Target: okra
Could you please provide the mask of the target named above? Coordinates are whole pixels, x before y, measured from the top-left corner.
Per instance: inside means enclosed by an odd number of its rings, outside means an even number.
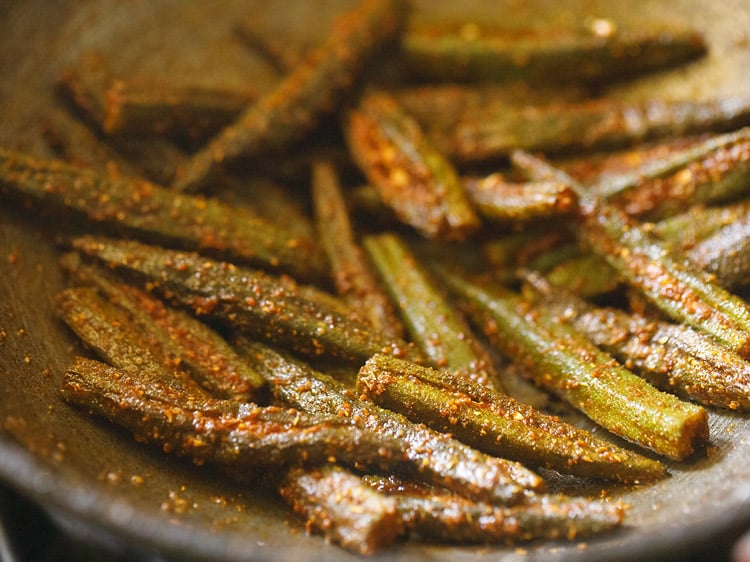
[[[502,385],[488,352],[474,335],[468,323],[448,300],[437,283],[431,279],[430,274],[403,240],[393,233],[366,236],[364,245],[386,289],[397,306],[412,341],[416,343],[434,365],[459,373],[463,376],[474,378],[485,385]]]
[[[145,178],[160,184],[171,182],[177,169],[185,163],[186,156],[178,147],[162,138],[152,137],[137,139],[116,139],[104,137],[65,110],[57,108],[48,112],[42,120],[40,127],[45,140],[58,157],[78,166],[96,168],[116,177]]]
[[[130,162],[126,159],[112,146],[99,137],[85,124],[63,109],[55,108],[47,112],[41,120],[40,125],[40,131],[47,144],[57,157],[70,163],[86,168],[95,168],[115,177],[136,177],[143,174]]]
[[[614,292],[623,285],[622,278],[617,271],[598,255],[590,253],[581,253],[580,248],[576,247],[577,254],[573,255],[557,264],[545,273],[549,283],[555,287],[567,290],[583,298],[605,295]],[[535,271],[543,271],[538,267],[539,263],[530,263],[528,269]]]
[[[159,445],[166,452],[188,457],[198,464],[206,462],[242,467],[261,467],[266,468],[295,465],[313,465],[339,461],[353,465],[382,469],[398,463],[401,455],[396,441],[362,430],[340,418],[309,416],[293,410],[271,406],[261,407],[254,404],[235,401],[203,400],[198,407],[182,406],[165,400],[148,392],[159,388],[140,383],[138,372],[120,370],[91,359],[78,358],[64,375],[62,394],[67,401],[86,408],[133,432],[138,440]]]
[[[481,544],[498,543],[513,543],[532,540],[571,540],[613,530],[622,524],[626,510],[625,506],[618,502],[599,501],[556,495],[533,496],[518,505],[507,507],[478,502],[431,487],[377,476],[366,475],[362,479],[376,490],[393,499],[408,531],[423,539],[453,543]]]
[[[350,308],[328,293],[310,286],[297,284],[290,278],[278,277],[262,272],[208,259],[193,253],[168,250],[131,241],[85,237],[74,240],[75,248],[156,292],[200,317],[213,320],[232,330],[267,340],[311,357],[330,358],[359,364],[377,352],[401,354],[414,358],[416,354],[413,347],[404,342],[384,336],[353,314]]]
[[[149,82],[113,78],[104,94],[104,111],[102,130],[108,135],[138,137],[162,135],[192,142],[199,141],[215,133],[230,123],[251,103],[258,97],[256,93],[197,87],[180,87],[168,82]]]
[[[295,512],[306,518],[306,529],[320,532],[333,542],[360,555],[372,554],[394,542],[404,531],[396,500],[380,493],[362,481],[360,477],[338,466],[327,465],[312,469],[291,469],[280,486],[280,494]]]
[[[425,130],[438,129],[452,126],[463,113],[474,112],[493,107],[504,107],[510,105],[544,105],[556,101],[579,101],[586,96],[580,88],[559,86],[547,88],[536,85],[532,86],[524,83],[467,85],[451,83],[434,83],[398,88],[391,91],[396,100],[407,113],[416,119]]]
[[[269,223],[280,224],[286,229],[304,239],[315,240],[316,236],[315,228],[308,207],[309,202],[302,198],[302,193],[294,187],[266,177],[252,177],[247,179],[227,178],[227,189],[222,191],[219,196],[224,201],[231,205],[250,207]]]
[[[440,151],[460,163],[488,161],[506,157],[515,149],[533,152],[558,153],[599,149],[611,149],[653,139],[714,131],[731,130],[750,122],[750,98],[728,97],[700,101],[655,99],[633,102],[603,98],[571,103],[557,103],[540,106],[503,106],[465,112],[453,125],[429,130],[430,137]]]
[[[419,77],[442,81],[519,81],[535,83],[605,83],[688,61],[706,53],[705,40],[695,31],[676,27],[630,28],[618,27],[617,23],[606,19],[597,19],[589,26],[553,26],[534,28],[501,28],[469,22],[458,25],[442,25],[414,27],[403,35],[402,54],[410,71]]]
[[[537,177],[548,179],[552,176],[561,181],[569,181],[579,194],[581,217],[577,231],[579,237],[591,250],[610,264],[625,281],[671,318],[709,334],[743,357],[750,357],[750,308],[743,300],[715,284],[707,274],[695,270],[678,258],[673,257],[666,247],[633,221],[620,210],[586,193],[584,188],[569,176],[540,159],[518,151],[513,157],[515,163]]]
[[[158,376],[170,386],[188,391],[198,396],[206,395],[205,391],[183,370],[179,366],[178,361],[171,359],[162,342],[144,333],[136,324],[127,312],[107,301],[92,287],[67,288],[56,295],[55,304],[56,313],[83,342],[107,363],[121,369],[145,369]]]
[[[464,377],[381,355],[374,355],[360,370],[356,387],[365,395],[381,406],[401,413],[416,423],[424,423],[435,430],[451,434],[461,441],[486,453],[518,461],[528,466],[550,468],[563,473],[592,478],[630,482],[653,480],[664,476],[666,471],[663,464],[606,442],[553,416],[546,415],[505,395]]]
[[[325,260],[313,240],[299,236],[278,225],[267,222],[247,207],[232,207],[215,199],[176,193],[146,181],[112,177],[93,170],[82,169],[56,160],[38,160],[23,153],[0,149],[0,188],[31,199],[56,210],[66,209],[93,222],[130,235],[178,247],[196,249],[206,253],[289,273],[301,279],[323,279],[327,277]]]
[[[336,171],[329,162],[321,161],[313,165],[312,192],[316,222],[322,246],[326,253],[331,267],[334,283],[338,294],[353,307],[380,332],[387,336],[402,339],[405,332],[388,296],[382,289],[362,248],[356,239],[349,216],[349,211],[341,189]]]
[[[611,307],[597,307],[565,291],[553,289],[537,276],[527,277],[536,291],[535,298],[547,313],[572,326],[598,346],[610,353],[629,368],[645,377],[653,384],[688,399],[707,405],[746,410],[750,407],[750,364],[711,338],[689,327],[651,319]]]
[[[351,420],[360,427],[400,440],[406,461],[401,471],[410,477],[443,487],[465,496],[500,504],[519,502],[527,490],[542,491],[545,482],[537,475],[518,463],[486,455],[448,436],[411,422],[402,415],[379,407],[369,401],[360,399],[356,391],[300,362],[259,343],[241,339],[236,342],[237,347],[255,369],[265,376],[276,399],[302,411],[324,415],[338,415]]]
[[[401,221],[413,227],[426,237],[442,239],[464,239],[479,228],[480,222],[451,163],[436,150],[425,136],[418,123],[401,109],[393,97],[383,91],[371,91],[363,96],[358,105],[347,113],[344,125],[347,142],[354,159],[370,182],[378,191],[383,202],[392,208]]]
[[[560,324],[540,307],[531,307],[517,295],[497,285],[482,287],[458,276],[444,271],[442,277],[468,309],[470,315],[501,352],[523,366],[534,382],[572,405],[604,428],[625,439],[670,458],[680,460],[687,458],[708,438],[707,412],[702,408],[682,401],[670,394],[660,391],[622,366],[610,355],[600,350],[583,335],[568,326]]]
[[[553,182],[510,182],[497,172],[483,177],[468,177],[463,179],[463,184],[470,199],[480,214],[486,218],[508,223],[523,222],[547,218],[562,217],[574,214],[577,209],[577,197],[572,189],[563,183]]]
[[[265,386],[265,380],[242,360],[224,338],[211,328],[185,312],[168,306],[151,294],[136,287],[121,282],[104,271],[81,262],[79,254],[68,254],[63,257],[63,266],[81,283],[94,286],[103,293],[111,304],[126,311],[131,317],[130,324],[147,338],[158,343],[163,352],[162,363],[173,362],[185,370],[200,384],[218,398],[257,401]]]
[[[685,253],[692,264],[713,276],[717,284],[730,288],[745,285],[750,279],[750,216],[746,214],[737,221],[725,226],[708,237],[703,239]]]
[[[686,139],[673,141],[662,146],[658,145],[639,151],[628,152],[610,157],[609,165],[605,159],[604,170],[590,184],[590,190],[600,197],[617,200],[635,189],[653,191],[655,187],[645,188],[643,186],[674,174],[682,174],[681,181],[689,191],[686,197],[674,186],[670,195],[682,197],[687,200],[697,196],[703,200],[694,203],[716,201],[722,196],[727,199],[732,193],[733,185],[728,185],[726,193],[720,187],[714,189],[710,181],[722,176],[733,163],[744,164],[747,158],[746,151],[746,144],[750,138],[750,128],[746,127],[729,133],[711,136],[704,140],[694,140]],[[721,169],[714,170],[713,179],[705,170],[711,167],[711,161],[720,165]],[[702,172],[699,178],[686,177],[687,172],[691,174]],[[707,183],[709,188],[701,190],[697,186]],[[618,165],[624,160],[625,170],[618,169]],[[686,167],[697,166],[694,170],[683,171]],[[679,183],[678,179],[672,179],[669,183]],[[718,196],[712,196],[713,192],[718,192]],[[655,203],[664,203],[660,199]]]
[[[180,190],[191,190],[211,182],[220,166],[245,158],[280,150],[303,137],[317,125],[322,114],[333,112],[341,98],[351,90],[360,74],[373,55],[398,35],[407,10],[404,0],[362,0],[357,6],[338,17],[323,43],[303,61],[288,73],[278,86],[251,105],[231,124],[224,128],[203,148],[194,154],[182,176],[175,184]]]
[[[163,80],[123,77],[114,73],[100,53],[90,52],[85,54],[75,64],[65,68],[58,80],[58,90],[76,108],[80,115],[96,129],[109,136],[133,136],[137,137],[168,136],[183,141],[196,142],[215,132],[230,122],[243,110],[245,106],[257,97],[256,93],[196,86],[183,86]]]

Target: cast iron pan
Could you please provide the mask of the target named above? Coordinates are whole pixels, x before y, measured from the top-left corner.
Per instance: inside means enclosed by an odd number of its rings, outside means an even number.
[[[221,560],[352,560],[357,557],[306,533],[273,493],[258,486],[239,487],[209,469],[194,467],[134,442],[130,435],[62,402],[58,395],[61,374],[79,347],[67,331],[52,315],[52,297],[64,284],[56,262],[55,232],[64,226],[3,204],[0,210],[0,479],[43,505],[58,521],[88,538],[113,542],[143,558],[150,552],[177,558]],[[277,78],[266,64],[252,57],[231,32],[236,17],[255,17],[260,24],[295,29],[308,36],[324,33],[330,18],[350,1],[231,1],[5,0],[0,6],[0,144],[46,155],[35,128],[44,107],[50,106],[52,86],[62,67],[89,49],[101,49],[117,72],[163,76],[176,81],[234,86],[251,82],[256,89],[268,86]],[[687,556],[706,541],[715,541],[750,525],[750,418],[711,411],[711,450],[684,464],[670,464],[671,477],[651,486],[612,492],[633,505],[624,530],[582,543],[524,545],[524,553],[508,547],[464,547],[413,543],[400,545],[375,558],[394,560],[596,560],[673,559]],[[647,2],[519,1],[435,2],[426,0],[417,4],[417,17],[473,16],[504,22],[512,11],[515,20],[550,21],[609,16],[631,24],[646,20],[675,21],[693,25],[705,33],[712,52],[707,58],[684,68],[616,88],[613,94],[628,97],[662,94],[677,97],[697,97],[748,92],[750,84],[750,6],[744,0]]]

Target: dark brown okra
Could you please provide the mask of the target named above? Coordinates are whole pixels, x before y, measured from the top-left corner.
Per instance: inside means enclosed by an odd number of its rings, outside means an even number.
[[[717,285],[708,274],[697,271],[682,259],[671,254],[664,245],[617,208],[587,194],[584,188],[568,175],[541,159],[519,150],[513,154],[513,161],[537,179],[555,179],[568,182],[578,192],[581,210],[577,233],[580,240],[592,251],[609,263],[625,281],[671,318],[709,334],[743,357],[750,357],[750,307],[741,299]]]
[[[326,252],[331,268],[334,283],[338,294],[384,335],[400,339],[404,337],[404,330],[387,295],[382,289],[353,230],[346,201],[342,192],[336,171],[331,162],[321,161],[313,164],[312,193],[317,229],[321,241],[321,245]]]
[[[378,492],[362,481],[360,477],[334,464],[311,469],[291,469],[280,486],[280,494],[295,512],[306,518],[306,529],[323,533],[329,539],[347,549],[362,555],[368,555],[393,543],[403,532],[403,525],[396,500]]]
[[[260,343],[240,339],[236,343],[239,350],[257,371],[265,376],[276,399],[302,411],[324,415],[338,415],[350,420],[361,427],[401,441],[406,462],[400,470],[403,474],[453,491],[464,496],[499,504],[520,502],[527,491],[543,491],[545,484],[541,478],[518,463],[486,455],[448,436],[411,422],[402,415],[379,407],[369,401],[361,400],[356,391],[328,376],[315,371],[308,366]]]
[[[374,353],[384,352],[416,358],[414,347],[403,341],[384,336],[356,316],[352,310],[330,294],[311,286],[298,284],[288,277],[277,277],[261,271],[243,268],[229,263],[210,260],[195,253],[174,251],[130,241],[90,237],[82,237],[73,242],[75,248],[125,275],[203,318],[209,318],[236,332],[248,334],[314,358],[330,358],[345,362],[362,363]]]
[[[655,385],[702,404],[738,410],[747,410],[750,406],[750,364],[711,338],[686,326],[651,319],[611,307],[597,307],[567,292],[551,288],[543,278],[532,275],[527,277],[535,290],[532,298],[550,314],[573,326],[598,346],[609,352],[629,368],[645,377]]]
[[[23,153],[0,149],[0,190],[31,199],[56,210],[65,209],[84,216],[91,221],[136,237],[178,247],[198,250],[206,253],[287,273],[304,280],[327,278],[328,273],[324,257],[313,241],[263,219],[247,207],[232,207],[215,199],[176,193],[146,181],[112,177],[94,170],[84,169],[55,160],[39,160]]]
[[[356,387],[365,395],[381,406],[401,413],[416,423],[424,423],[435,430],[451,434],[463,442],[489,454],[518,461],[533,467],[543,467],[578,476],[627,482],[647,481],[664,477],[666,470],[663,464],[604,441],[555,417],[544,414],[503,394],[451,373],[376,354],[360,369]]]
[[[77,358],[64,375],[62,394],[67,401],[86,408],[133,432],[139,440],[157,444],[166,452],[189,457],[198,464],[206,462],[242,467],[271,467],[324,464],[336,460],[353,465],[381,469],[399,464],[401,455],[398,442],[359,428],[340,418],[311,416],[292,410],[271,406],[261,407],[250,403],[207,399],[190,406],[190,398],[165,388],[152,380],[145,384],[139,378],[145,376],[136,369],[120,370],[91,359]],[[162,391],[179,403],[162,398]]]
[[[533,152],[558,153],[599,149],[611,149],[653,139],[712,131],[731,130],[750,122],[750,99],[742,97],[729,97],[701,101],[652,99],[639,102],[630,102],[604,98],[568,103],[555,103],[542,106],[496,106],[485,110],[467,111],[451,124],[429,130],[430,137],[439,150],[459,163],[488,161],[506,157],[515,149]]]
[[[480,326],[498,349],[523,367],[526,374],[538,385],[558,396],[616,435],[667,457],[680,460],[687,458],[708,438],[708,416],[703,408],[682,401],[670,394],[660,391],[622,366],[610,355],[600,350],[582,334],[559,322],[541,307],[532,307],[511,291],[498,285],[482,286],[444,271],[442,277],[465,306],[475,323]]]
[[[483,384],[502,388],[502,384],[489,353],[473,334],[470,327],[459,311],[455,309],[414,253],[398,235],[390,233],[367,236],[364,240],[364,245],[386,289],[397,307],[412,341],[416,343],[433,364],[479,381]]]
[[[357,106],[346,114],[344,126],[347,142],[354,159],[370,182],[378,191],[383,202],[392,208],[401,221],[413,227],[425,237],[439,239],[464,239],[479,228],[480,222],[451,163],[437,151],[423,133],[418,123],[400,108],[395,99],[385,91],[370,91],[361,98]]]
[[[625,28],[608,19],[596,19],[589,25],[564,27],[560,25],[534,28],[493,27],[472,21],[455,25],[413,26],[402,38],[402,55],[410,71],[419,77],[442,81],[519,81],[535,83],[605,83],[691,60],[706,53],[706,45],[700,34],[690,29],[661,26]]]
[[[376,490],[393,499],[408,531],[423,539],[452,543],[484,544],[495,543],[514,543],[531,540],[573,540],[612,530],[620,526],[624,519],[626,508],[622,503],[601,501],[555,495],[532,496],[519,505],[506,507],[475,501],[415,482],[407,482],[389,477],[366,475],[362,479]]]
[[[323,113],[332,113],[343,96],[353,88],[367,61],[386,44],[394,40],[400,30],[407,11],[404,0],[362,0],[355,7],[338,17],[322,44],[290,71],[277,87],[250,106],[231,124],[226,127],[203,148],[194,155],[175,185],[181,190],[192,190],[211,182],[220,167],[244,157],[250,157],[279,150],[300,139],[315,127]]]
[[[149,293],[136,287],[121,282],[105,271],[82,262],[79,255],[70,253],[63,256],[62,264],[77,281],[83,284],[95,286],[108,299],[109,303],[127,312],[130,316],[130,322],[120,320],[120,328],[129,325],[147,339],[158,343],[162,356],[158,358],[162,364],[172,364],[186,371],[215,397],[245,401],[259,401],[265,386],[265,380],[242,360],[224,338],[207,325],[201,322],[184,311],[170,307]]]

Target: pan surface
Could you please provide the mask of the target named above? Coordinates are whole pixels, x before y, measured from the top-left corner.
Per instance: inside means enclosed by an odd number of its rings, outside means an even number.
[[[33,217],[3,203],[0,207],[0,477],[73,528],[141,553],[158,552],[170,557],[215,560],[354,560],[358,558],[316,537],[307,537],[299,522],[271,491],[257,486],[239,487],[218,473],[171,458],[135,442],[129,434],[64,403],[57,394],[62,373],[79,347],[65,328],[53,317],[52,297],[65,283],[58,267],[54,220]],[[333,15],[353,2],[344,0],[246,1],[118,0],[5,0],[0,6],[0,144],[48,156],[35,125],[52,100],[52,87],[62,68],[93,48],[105,53],[115,72],[159,76],[188,84],[269,87],[278,77],[266,63],[251,56],[231,31],[236,18],[252,18],[306,40],[324,33]],[[632,506],[625,529],[584,543],[524,544],[522,552],[512,547],[466,547],[413,543],[399,545],[375,557],[390,560],[592,560],[675,559],[688,556],[697,546],[750,525],[750,418],[711,410],[711,447],[709,453],[685,463],[670,463],[671,477],[650,486],[613,491]],[[571,22],[588,17],[607,17],[628,24],[655,20],[689,24],[706,34],[710,56],[686,67],[613,88],[613,95],[632,97],[660,95],[693,98],[750,92],[750,4],[741,0],[715,2],[694,0],[610,2],[574,1],[521,1],[433,2],[424,0],[416,4],[416,18],[476,17],[486,21],[557,21]]]

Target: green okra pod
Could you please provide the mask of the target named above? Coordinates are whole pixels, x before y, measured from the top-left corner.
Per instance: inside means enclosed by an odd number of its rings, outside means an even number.
[[[607,19],[596,19],[590,25],[565,27],[560,25],[531,28],[494,27],[476,22],[468,22],[456,25],[413,26],[402,38],[402,55],[410,71],[420,77],[441,81],[519,81],[535,83],[604,83],[688,61],[706,53],[706,45],[700,34],[693,30],[662,26],[627,28]]]
[[[584,188],[569,176],[540,159],[520,151],[513,154],[514,162],[539,179],[552,177],[570,183],[579,193],[581,216],[577,233],[581,241],[616,270],[623,279],[671,318],[709,334],[743,357],[750,357],[750,307],[741,299],[717,285],[707,274],[697,271],[678,257],[674,257],[664,245],[617,208],[587,194]]]
[[[737,221],[722,228],[708,237],[703,239],[686,252],[687,257],[697,267],[713,276],[718,284],[724,287],[735,287],[747,284],[750,279],[750,216],[746,214]]]
[[[500,351],[522,365],[534,382],[566,401],[603,427],[627,440],[673,459],[685,459],[708,439],[707,413],[703,408],[681,401],[674,396],[660,391],[622,366],[610,355],[600,350],[583,335],[569,327],[561,324],[539,307],[531,307],[515,294],[497,285],[483,287],[444,271],[442,277],[467,308],[472,317]]]
[[[165,364],[175,363],[179,367],[184,369],[205,388],[218,398],[257,401],[262,395],[266,381],[242,360],[224,338],[208,326],[182,310],[169,307],[149,293],[138,288],[121,282],[104,271],[81,262],[79,254],[68,254],[63,257],[63,265],[79,282],[94,286],[105,295],[109,303],[127,312],[130,316],[129,324],[151,341],[157,342],[162,353],[161,362]]]
[[[380,406],[399,412],[415,422],[424,423],[435,430],[445,432],[474,447],[489,454],[518,461],[533,467],[544,467],[573,475],[626,482],[653,480],[665,476],[666,470],[663,464],[602,440],[555,417],[544,414],[503,394],[451,373],[376,354],[360,369],[357,381],[358,389]]]
[[[610,353],[632,370],[642,375],[655,385],[702,404],[738,410],[747,410],[750,406],[750,364],[711,338],[686,326],[651,319],[611,307],[597,307],[567,292],[552,288],[542,278],[532,275],[527,278],[535,290],[534,300],[549,314],[572,326],[598,346]]]
[[[178,87],[169,82],[119,79],[113,79],[104,93],[104,110],[102,129],[107,135],[139,137],[154,135],[163,135],[193,142],[199,141],[216,132],[233,121],[245,107],[257,98],[256,93],[196,87]]]
[[[352,310],[330,294],[310,286],[297,284],[290,278],[278,277],[262,272],[208,259],[193,253],[168,250],[131,241],[85,237],[74,240],[75,248],[116,270],[203,318],[210,318],[230,329],[276,343],[311,357],[326,357],[359,364],[375,353],[384,352],[416,357],[414,348],[403,341],[384,336],[356,316]]]
[[[197,406],[175,404],[150,393],[161,389],[153,384],[141,384],[137,370],[120,370],[90,359],[78,358],[64,375],[62,394],[67,401],[86,408],[133,432],[139,440],[157,444],[166,452],[189,457],[199,465],[205,462],[242,467],[269,467],[324,464],[336,460],[353,465],[386,468],[399,463],[401,454],[396,441],[359,428],[339,418],[331,417],[308,416],[297,411],[271,406],[261,407],[250,403],[206,399]]]
[[[745,127],[725,134],[711,135],[704,139],[687,138],[675,139],[638,149],[630,150],[608,156],[597,166],[601,169],[596,173],[597,165],[585,164],[583,170],[577,170],[588,178],[585,182],[595,194],[604,198],[611,198],[615,200],[644,184],[664,178],[681,171],[685,168],[706,161],[701,168],[710,167],[710,161],[718,152],[718,160],[725,163],[732,161],[722,152],[739,144],[741,148],[750,138],[750,128]],[[691,189],[687,198],[704,194],[693,185],[685,185]],[[741,149],[733,160],[740,161],[743,157]],[[706,202],[710,200],[713,190],[707,189]],[[709,180],[704,174],[696,184]],[[678,196],[682,195],[675,189],[671,195]],[[683,177],[681,181],[687,181],[691,179]]]
[[[0,191],[31,199],[56,210],[65,209],[84,217],[93,222],[130,235],[178,247],[194,249],[213,255],[288,273],[304,280],[327,278],[325,258],[313,241],[263,219],[247,207],[232,207],[215,199],[176,193],[146,181],[112,177],[94,170],[83,169],[55,160],[39,160],[22,153],[0,149]]]
[[[575,246],[576,254],[571,256],[550,268],[545,274],[550,284],[556,287],[567,290],[581,297],[592,297],[604,295],[613,292],[622,286],[623,282],[622,278],[617,271],[598,255],[586,252]],[[543,271],[538,267],[539,263],[531,263],[526,269],[536,271]]]
[[[355,236],[349,215],[347,204],[341,189],[336,171],[330,162],[322,161],[313,165],[312,193],[317,227],[322,246],[328,257],[336,290],[341,297],[360,312],[362,316],[384,335],[401,339],[404,334],[403,326],[396,315],[393,305],[379,283],[363,250]]]
[[[514,150],[524,150],[532,152],[557,153],[617,148],[648,140],[703,132],[731,130],[750,122],[750,99],[741,96],[698,101],[655,99],[633,102],[603,98],[569,103],[556,103],[540,106],[527,105],[517,106],[507,105],[465,112],[453,123],[429,130],[431,139],[442,153],[459,163],[489,161],[506,157]]]
[[[642,175],[635,186],[608,198],[611,203],[621,208],[629,215],[652,220],[670,216],[683,211],[696,204],[718,204],[730,201],[746,194],[750,183],[750,141],[744,140],[722,146],[691,162],[668,175]]]
[[[463,376],[474,378],[484,384],[502,386],[489,353],[474,335],[468,323],[450,303],[440,288],[404,241],[395,234],[386,233],[365,237],[364,245],[386,289],[396,304],[410,337],[419,347],[434,365],[459,373]]]
[[[552,182],[510,182],[497,172],[483,177],[468,177],[463,179],[463,184],[471,201],[479,213],[486,218],[508,223],[530,221],[538,219],[569,216],[577,211],[577,197],[574,191],[564,183]]]
[[[513,543],[531,540],[571,540],[613,530],[621,525],[627,508],[619,502],[600,501],[557,495],[533,496],[517,506],[500,506],[475,501],[418,483],[377,476],[365,475],[362,479],[376,490],[393,499],[408,531],[424,539],[453,543]]]
[[[523,83],[470,85],[451,83],[429,83],[413,86],[409,86],[392,90],[392,94],[407,113],[415,118],[425,130],[444,127],[455,123],[464,112],[474,112],[482,109],[492,111],[491,107],[503,107],[509,105],[544,105],[552,102],[569,101],[577,101],[586,97],[584,90],[574,87],[564,87],[558,86],[546,88],[542,85],[531,85]]]
[[[462,495],[494,503],[507,504],[520,501],[526,490],[542,491],[545,483],[539,476],[517,463],[484,454],[448,436],[411,422],[402,415],[379,407],[369,401],[360,399],[356,391],[325,375],[262,344],[242,339],[236,342],[238,349],[254,367],[266,377],[277,400],[306,412],[316,412],[322,415],[339,415],[351,420],[360,427],[401,440],[406,463],[401,470],[411,477],[444,487]]]
[[[383,202],[394,210],[399,219],[413,227],[428,238],[451,239],[464,239],[479,228],[480,222],[451,163],[436,150],[425,136],[418,123],[401,109],[395,99],[384,91],[371,91],[363,96],[358,105],[347,113],[344,125],[347,142],[353,157],[370,182],[378,191]]]
[[[291,469],[280,486],[280,494],[295,512],[306,518],[306,528],[315,530],[341,546],[358,554],[367,555],[392,544],[403,532],[403,525],[396,500],[378,492],[363,482],[360,477],[338,466],[328,465],[310,469]]]
[[[205,146],[194,155],[175,185],[181,190],[192,190],[212,181],[219,167],[242,158],[280,150],[303,137],[317,125],[321,114],[333,112],[341,98],[352,89],[358,77],[371,57],[398,34],[407,10],[404,0],[362,0],[357,6],[338,17],[323,43],[311,52],[308,57],[290,71],[277,87],[250,106],[231,124],[226,127]]]

